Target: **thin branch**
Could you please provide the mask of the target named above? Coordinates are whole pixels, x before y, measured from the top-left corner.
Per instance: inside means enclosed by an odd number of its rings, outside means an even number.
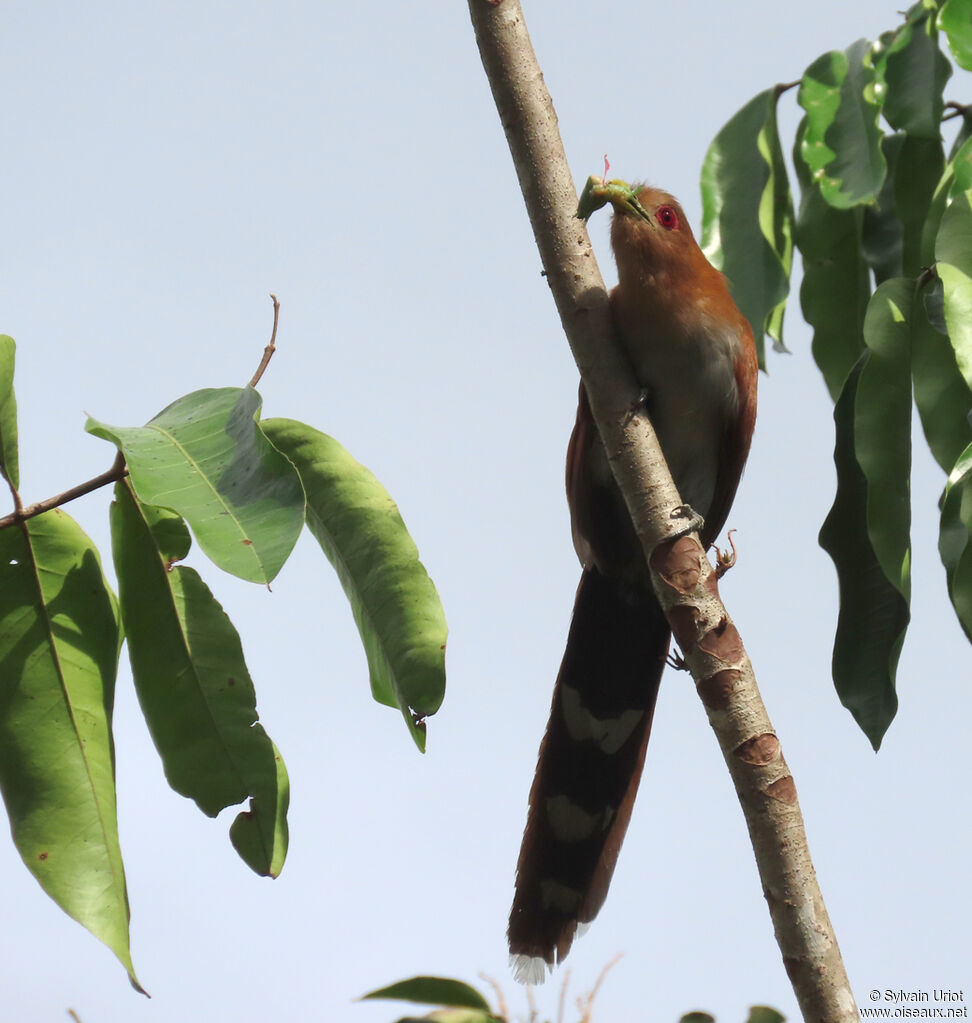
[[[564,1013],[568,986],[571,974],[571,970],[565,970],[560,993],[558,1005],[557,1023],[564,1023]]]
[[[497,1001],[497,1014],[504,1020],[509,1020],[508,1009],[502,989],[497,981],[492,977],[483,972],[479,972],[479,977],[492,988]]]
[[[259,366],[249,382],[248,386],[252,388],[256,387],[263,375],[276,349],[275,341],[278,327],[280,303],[274,294],[270,293],[273,306],[273,321],[271,337],[265,349]]]
[[[623,953],[618,953],[605,965],[590,992],[583,998],[579,1000],[578,1007],[582,1013],[581,1023],[590,1023],[592,1017],[593,1005],[596,997],[608,973],[623,957]]]
[[[116,482],[128,475],[123,454],[119,451],[111,468],[98,476],[47,499],[24,507],[20,506],[12,513],[0,519],[0,529],[4,529],[58,507],[76,498],[83,496],[111,483]],[[15,503],[19,503],[19,497]]]
[[[950,101],[945,104],[945,109],[951,111],[943,115],[942,122],[947,121],[956,117],[965,116],[968,110],[968,106],[954,101]]]
[[[812,865],[794,783],[758,691],[753,670],[738,633],[718,595],[715,573],[695,535],[663,543],[675,531],[669,513],[681,503],[653,431],[645,416],[632,416],[641,391],[613,333],[606,293],[584,225],[574,218],[577,198],[558,131],[556,116],[529,38],[519,0],[468,0],[480,53],[507,138],[548,281],[614,472],[648,559],[656,592],[693,676],[735,786],[744,813],[783,962],[805,1019],[817,1023],[855,1023],[860,1019]]]

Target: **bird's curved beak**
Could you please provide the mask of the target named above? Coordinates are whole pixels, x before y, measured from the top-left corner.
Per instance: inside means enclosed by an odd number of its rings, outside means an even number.
[[[635,191],[630,184],[620,179],[605,180],[593,175],[588,179],[580,197],[576,217],[587,221],[592,214],[609,202],[617,212],[632,215],[652,225],[651,218],[638,199]]]

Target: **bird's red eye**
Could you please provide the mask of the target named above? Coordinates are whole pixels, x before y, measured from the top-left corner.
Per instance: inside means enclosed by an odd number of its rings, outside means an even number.
[[[664,228],[668,230],[676,230],[679,226],[679,218],[674,208],[669,205],[661,205],[656,212],[656,218],[659,224]]]

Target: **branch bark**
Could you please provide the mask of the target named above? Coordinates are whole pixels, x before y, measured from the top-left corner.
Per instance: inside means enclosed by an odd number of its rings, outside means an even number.
[[[655,588],[692,675],[727,764],[744,813],[781,955],[805,1020],[815,1023],[857,1023],[858,1013],[811,860],[794,782],[761,698],[742,641],[719,597],[716,574],[696,535],[670,540],[677,530],[671,513],[682,504],[647,416],[634,413],[639,397],[639,386],[613,334],[607,295],[584,224],[575,218],[577,196],[558,131],[556,115],[530,42],[519,0],[468,0],[480,53],[506,135],[548,281],[610,461],[651,568]]]
[[[15,491],[15,512],[0,518],[0,530],[37,516],[121,479],[128,475],[128,471],[123,454],[119,451],[111,468],[105,472],[83,483],[77,485],[59,494],[25,507],[20,504],[19,494]]]

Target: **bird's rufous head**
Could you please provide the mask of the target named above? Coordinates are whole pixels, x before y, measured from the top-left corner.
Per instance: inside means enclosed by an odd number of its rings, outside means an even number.
[[[699,260],[705,261],[682,208],[674,197],[665,191],[645,185],[632,185],[620,180],[607,181],[597,178],[590,178],[581,198],[577,216],[586,219],[598,208],[610,202],[614,209],[611,230],[611,239],[621,277],[633,272],[639,275],[696,270]]]
[[[619,197],[613,201],[614,211],[611,228],[611,239],[620,273],[627,269],[658,271],[684,265],[688,269],[696,263],[701,254],[683,209],[676,199],[667,192],[648,186],[632,186],[630,198]]]

